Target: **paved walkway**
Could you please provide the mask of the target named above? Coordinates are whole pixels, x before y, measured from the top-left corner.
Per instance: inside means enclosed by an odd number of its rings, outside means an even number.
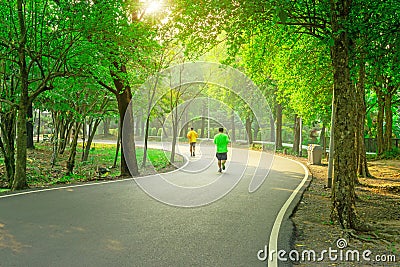
[[[294,161],[242,149],[231,149],[226,172],[218,175],[214,155],[214,148],[204,145],[197,147],[196,158],[189,158],[186,146],[179,149],[191,160],[183,169],[170,173],[120,181],[66,187],[59,189],[11,196],[7,195],[0,196],[0,266],[267,266],[275,266],[276,262],[260,261],[256,255],[267,246],[289,250],[292,226],[288,218],[299,197],[296,190],[302,187],[305,178],[305,168]],[[286,262],[278,266],[289,266]],[[271,169],[268,163],[273,159]],[[263,180],[269,170],[269,175]]]

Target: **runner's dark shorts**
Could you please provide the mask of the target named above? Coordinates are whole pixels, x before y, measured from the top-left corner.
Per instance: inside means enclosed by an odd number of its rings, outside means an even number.
[[[190,145],[190,147],[195,147],[196,143],[197,142],[191,142]]]
[[[226,152],[224,153],[216,153],[216,156],[218,160],[227,160],[227,153]]]

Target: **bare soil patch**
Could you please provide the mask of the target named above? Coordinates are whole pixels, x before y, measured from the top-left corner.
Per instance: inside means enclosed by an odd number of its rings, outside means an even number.
[[[358,213],[362,219],[373,226],[374,230],[370,232],[351,232],[343,230],[337,222],[331,220],[331,190],[327,187],[327,162],[323,161],[323,166],[307,165],[307,160],[303,158],[293,158],[306,165],[312,176],[312,180],[292,218],[296,227],[293,249],[300,252],[300,261],[295,261],[294,264],[300,266],[400,266],[400,194],[398,189],[400,185],[400,162],[395,160],[381,160],[369,162],[370,173],[376,178],[366,179],[360,179],[360,185],[355,188],[357,197],[356,206]],[[308,260],[306,255],[305,261],[301,261],[301,254],[306,250],[312,250],[316,252],[316,259],[321,258],[321,251],[330,249],[337,250],[337,259],[332,261],[327,253],[322,261]],[[346,240],[347,246],[343,249],[338,249],[337,242],[342,238]],[[359,259],[352,257],[350,252],[355,250],[359,251]],[[370,255],[364,260],[362,254],[367,250],[371,251]],[[343,254],[342,259],[340,259],[341,250]]]

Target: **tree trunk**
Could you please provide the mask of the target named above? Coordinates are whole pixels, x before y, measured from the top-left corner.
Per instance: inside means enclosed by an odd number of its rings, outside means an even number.
[[[378,152],[377,150],[378,155],[382,155],[384,151],[384,136],[383,132],[385,105],[385,98],[383,94],[382,89],[377,87],[376,90],[378,108],[377,123],[377,134],[376,138],[377,140],[377,144]]]
[[[12,185],[12,190],[18,190],[28,188],[26,173],[27,153],[27,131],[26,126],[29,101],[28,92],[28,72],[25,52],[27,37],[23,5],[24,5],[22,0],[17,0],[18,20],[21,40],[19,40],[18,53],[20,72],[20,85],[21,89],[19,106],[17,118],[17,128],[16,151],[16,165],[14,179]]]
[[[73,172],[75,164],[76,155],[76,151],[78,140],[80,128],[81,128],[82,124],[81,122],[76,122],[75,125],[75,130],[73,138],[71,145],[69,157],[67,161],[67,171],[66,175],[70,175],[74,173]]]
[[[110,128],[111,118],[107,117],[105,119],[104,117],[103,124],[103,133],[105,137],[106,135],[106,137],[111,135],[110,132]]]
[[[12,186],[12,190],[18,190],[28,188],[26,176],[27,152],[27,133],[26,126],[27,118],[28,102],[27,87],[26,89],[26,93],[22,93],[21,96],[18,113],[17,120],[17,128],[16,151],[16,167],[15,174]]]
[[[365,121],[366,114],[365,91],[365,78],[366,74],[365,69],[365,63],[362,57],[362,61],[360,62],[359,79],[356,88],[357,101],[356,102],[356,111],[358,112],[357,116],[356,139],[357,163],[357,172],[358,176],[363,177],[372,177],[368,169],[367,161],[366,156],[366,150],[364,137]],[[357,177],[356,183],[360,183],[359,182]]]
[[[82,150],[81,161],[83,161],[84,153],[85,153],[86,143],[86,137],[87,133],[86,131],[87,127],[86,122],[86,118],[83,119],[82,130]]]
[[[93,141],[96,131],[101,121],[100,119],[96,119],[95,121],[90,124],[91,131],[89,133],[87,143],[84,152],[83,156],[82,161],[86,161],[88,160],[89,152],[90,154],[91,145]]]
[[[335,166],[332,193],[333,214],[336,214],[342,227],[346,229],[360,229],[361,225],[356,213],[355,204],[355,184],[354,184],[356,173],[355,137],[356,124],[354,104],[355,102],[355,93],[351,85],[349,65],[349,55],[348,51],[349,45],[349,39],[348,34],[344,26],[348,20],[351,4],[351,0],[331,0],[331,13],[332,33],[334,44],[331,51],[334,74],[334,91],[336,107],[335,127],[334,132],[335,140],[335,144],[334,162]]]
[[[131,125],[126,125],[126,127],[132,127],[133,131],[133,123],[132,125],[133,120],[132,111],[127,110],[130,102],[131,98],[130,90],[124,90],[123,93],[119,94],[117,98],[118,100],[118,105],[120,125],[120,134],[122,142],[121,143],[121,152],[120,175],[123,176],[137,176],[139,173],[136,156],[136,151],[134,139],[134,133],[127,133],[124,129],[125,123],[129,123]],[[127,163],[128,156],[132,164],[130,168]],[[128,116],[126,121],[124,121],[125,115]]]
[[[175,162],[175,158],[176,146],[178,134],[177,127],[178,129],[178,123],[177,119],[173,118],[172,117],[173,122],[172,127],[172,144],[171,151],[170,162],[173,163]]]
[[[116,147],[116,151],[113,164],[112,168],[115,168],[117,164],[118,156],[120,148],[121,140],[120,132],[121,132],[119,128],[121,127],[119,125],[118,127],[117,142]]]
[[[364,143],[364,132],[363,130],[364,120],[362,120],[363,114],[362,110],[360,110],[361,106],[362,106],[361,102],[364,97],[364,92],[360,92],[360,90],[359,85],[354,85],[356,101],[355,99],[355,110],[356,114],[355,115],[356,119],[355,136],[355,142],[356,164],[356,171],[358,168],[358,164],[361,152],[363,151],[362,147]],[[357,174],[354,178],[354,182],[355,184],[359,184],[358,176]]]
[[[67,141],[66,139],[67,127],[67,123],[65,122],[65,118],[62,118],[59,113],[59,115],[55,118],[57,118],[57,122],[55,122],[59,125],[57,143],[58,141],[58,152],[61,156],[64,153]]]
[[[299,149],[298,156],[301,157],[302,155],[302,150],[303,134],[302,136],[303,124],[302,119],[303,118],[299,117],[299,146],[298,151]]]
[[[142,120],[140,120],[141,134],[142,139],[144,137],[145,127],[145,122],[142,118]]]
[[[300,116],[299,118],[297,114],[295,114],[294,127],[294,135],[293,146],[292,151],[297,155],[299,153],[300,135]]]
[[[4,162],[6,170],[6,180],[10,188],[14,180],[15,168],[15,141],[16,137],[15,132],[16,122],[15,117],[16,119],[16,110],[12,108],[8,113],[4,113],[0,114],[1,118],[0,119],[1,134],[0,135],[0,148],[4,157]]]
[[[277,105],[276,103],[276,125],[275,144],[277,149],[279,149],[283,148],[282,139],[282,105],[278,103]],[[272,130],[272,125],[271,128]]]
[[[178,123],[179,125],[178,110],[177,105],[178,99],[175,100],[177,101],[173,101],[172,89],[170,92],[170,97],[171,103],[170,107],[172,111],[171,113],[172,125],[172,143],[170,161],[172,163],[176,162],[175,161],[176,146],[178,135]]]
[[[40,140],[40,136],[41,120],[41,112],[42,111],[38,110],[38,118],[37,133],[37,142],[38,144]]]
[[[116,95],[118,107],[119,115],[120,127],[119,129],[122,142],[121,143],[121,153],[120,176],[137,176],[139,173],[136,156],[136,150],[135,145],[134,136],[133,132],[123,131],[125,122],[129,123],[128,127],[133,131],[134,128],[132,110],[128,110],[128,107],[132,98],[131,87],[123,81],[119,76],[112,72],[111,72],[116,90]],[[127,71],[125,65],[121,65],[117,63],[114,63],[114,66],[122,73],[126,74]],[[128,156],[131,164],[129,169],[126,159]],[[127,121],[123,122],[127,111]],[[126,132],[126,135],[122,133]]]
[[[335,143],[334,134],[336,115],[336,111],[335,92],[334,90],[332,95],[331,116],[331,124],[330,133],[329,152],[328,167],[327,182],[327,186],[328,188],[332,188],[333,176],[333,168],[335,148]]]
[[[253,140],[261,141],[262,140],[258,140],[258,134],[260,129],[258,121],[254,126],[254,129]]]
[[[8,185],[10,188],[13,181],[15,170],[15,164],[14,151],[11,152],[6,146],[8,146],[4,144],[8,141],[3,142],[1,135],[0,136],[0,150],[4,157],[4,163],[6,171],[6,181]]]
[[[72,116],[68,116],[61,119],[59,117],[59,136],[58,140],[59,144],[58,152],[61,156],[63,154],[65,150],[67,145],[70,143],[70,139],[71,133],[73,126]]]
[[[53,148],[51,160],[51,165],[52,169],[54,167],[57,160],[59,140],[58,141],[59,133],[60,123],[57,117],[58,117],[58,113],[56,112],[52,112],[53,124],[54,125],[53,130],[53,135],[51,139],[52,141],[52,146]]]
[[[142,167],[146,167],[147,157],[148,142],[149,132],[150,114],[147,115],[145,130],[144,143],[142,165]]]
[[[384,151],[388,152],[392,150],[392,138],[393,130],[392,132],[393,122],[392,99],[393,95],[396,91],[394,86],[390,85],[387,86],[388,91],[385,97],[385,101],[384,105],[385,111],[385,123],[384,144]]]
[[[252,122],[249,116],[247,116],[245,121],[245,125],[247,134],[248,143],[251,144],[253,143],[253,139],[252,130],[251,126]]]
[[[275,124],[275,120],[272,114],[271,114],[269,118],[270,130],[270,132],[269,141],[274,142],[276,142],[276,137],[275,139],[276,133]]]
[[[28,106],[27,115],[27,121],[26,125],[27,131],[27,148],[29,149],[33,149],[35,148],[34,143],[34,133],[33,114],[33,105],[31,101]]]
[[[204,138],[205,136],[205,132],[204,134],[205,128],[205,123],[207,108],[206,110],[206,105],[203,105],[202,108],[201,124],[201,127],[200,138]]]

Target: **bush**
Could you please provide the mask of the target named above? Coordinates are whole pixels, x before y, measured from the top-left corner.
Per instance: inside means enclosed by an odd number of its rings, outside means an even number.
[[[400,159],[400,148],[394,147],[396,148],[393,148],[389,151],[384,152],[383,154],[378,157],[381,159]]]
[[[118,136],[118,128],[114,129],[109,129],[109,133],[114,136]]]

